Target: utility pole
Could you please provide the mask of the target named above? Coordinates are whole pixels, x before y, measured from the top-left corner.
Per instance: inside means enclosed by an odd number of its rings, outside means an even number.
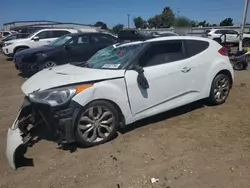
[[[130,28],[130,14],[127,14],[128,18],[128,28]]]
[[[243,44],[242,46],[243,42],[243,38],[245,27],[247,14],[248,8],[249,0],[245,0],[245,3],[243,17],[242,24],[240,34],[239,47],[239,51],[240,51],[244,50],[242,49],[243,47],[242,48]]]
[[[180,8],[178,8],[177,11],[177,17],[179,17],[180,12]]]

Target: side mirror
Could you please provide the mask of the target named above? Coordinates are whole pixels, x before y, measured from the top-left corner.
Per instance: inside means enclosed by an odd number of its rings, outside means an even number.
[[[31,39],[35,41],[39,41],[39,37],[37,36],[35,36]]]
[[[134,69],[138,74],[137,78],[137,82],[140,87],[144,89],[148,89],[149,88],[149,84],[144,74],[144,70],[143,67],[137,65],[137,66],[134,67]]]

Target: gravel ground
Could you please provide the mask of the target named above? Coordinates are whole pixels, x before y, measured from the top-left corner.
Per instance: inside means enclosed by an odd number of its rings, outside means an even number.
[[[12,62],[5,60],[4,56],[0,54],[0,103],[2,107],[0,111],[1,126],[0,131],[0,188],[11,187],[17,188],[21,187],[36,188],[43,187],[58,188],[71,187],[104,188],[135,188],[140,187],[167,188],[211,188],[247,188],[250,184],[250,112],[250,71],[236,72],[236,79],[233,89],[227,102],[220,106],[212,107],[204,106],[200,101],[175,110],[152,117],[136,123],[125,129],[113,141],[96,147],[85,149],[78,149],[74,151],[62,150],[54,143],[50,141],[42,140],[29,149],[26,155],[27,158],[33,159],[34,165],[22,167],[15,171],[8,166],[5,156],[6,134],[15,117],[23,99],[23,95],[20,89],[24,79],[19,76]],[[151,183],[151,178],[157,178],[159,182]]]

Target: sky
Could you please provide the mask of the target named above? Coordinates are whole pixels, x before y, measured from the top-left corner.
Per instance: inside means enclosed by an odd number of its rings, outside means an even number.
[[[110,27],[111,27],[119,23],[127,25],[128,21],[127,14],[130,14],[131,22],[134,17],[139,16],[143,17],[146,20],[162,11],[165,6],[170,6],[176,15],[179,11],[179,16],[184,16],[194,20],[202,21],[205,20],[212,24],[218,24],[222,20],[228,17],[232,17],[234,19],[234,23],[240,24],[243,16],[243,11],[245,0],[3,0],[0,4],[0,28],[2,27],[3,23],[15,21],[29,21],[44,20],[64,22],[72,22],[86,24],[93,24],[99,21],[103,21]],[[250,22],[250,11],[247,17],[247,22]]]

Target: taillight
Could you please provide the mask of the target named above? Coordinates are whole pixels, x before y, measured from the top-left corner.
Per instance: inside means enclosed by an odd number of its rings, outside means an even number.
[[[211,34],[207,34],[207,36],[213,36]]]
[[[221,55],[226,56],[228,56],[228,49],[224,47],[220,48],[218,51]]]

